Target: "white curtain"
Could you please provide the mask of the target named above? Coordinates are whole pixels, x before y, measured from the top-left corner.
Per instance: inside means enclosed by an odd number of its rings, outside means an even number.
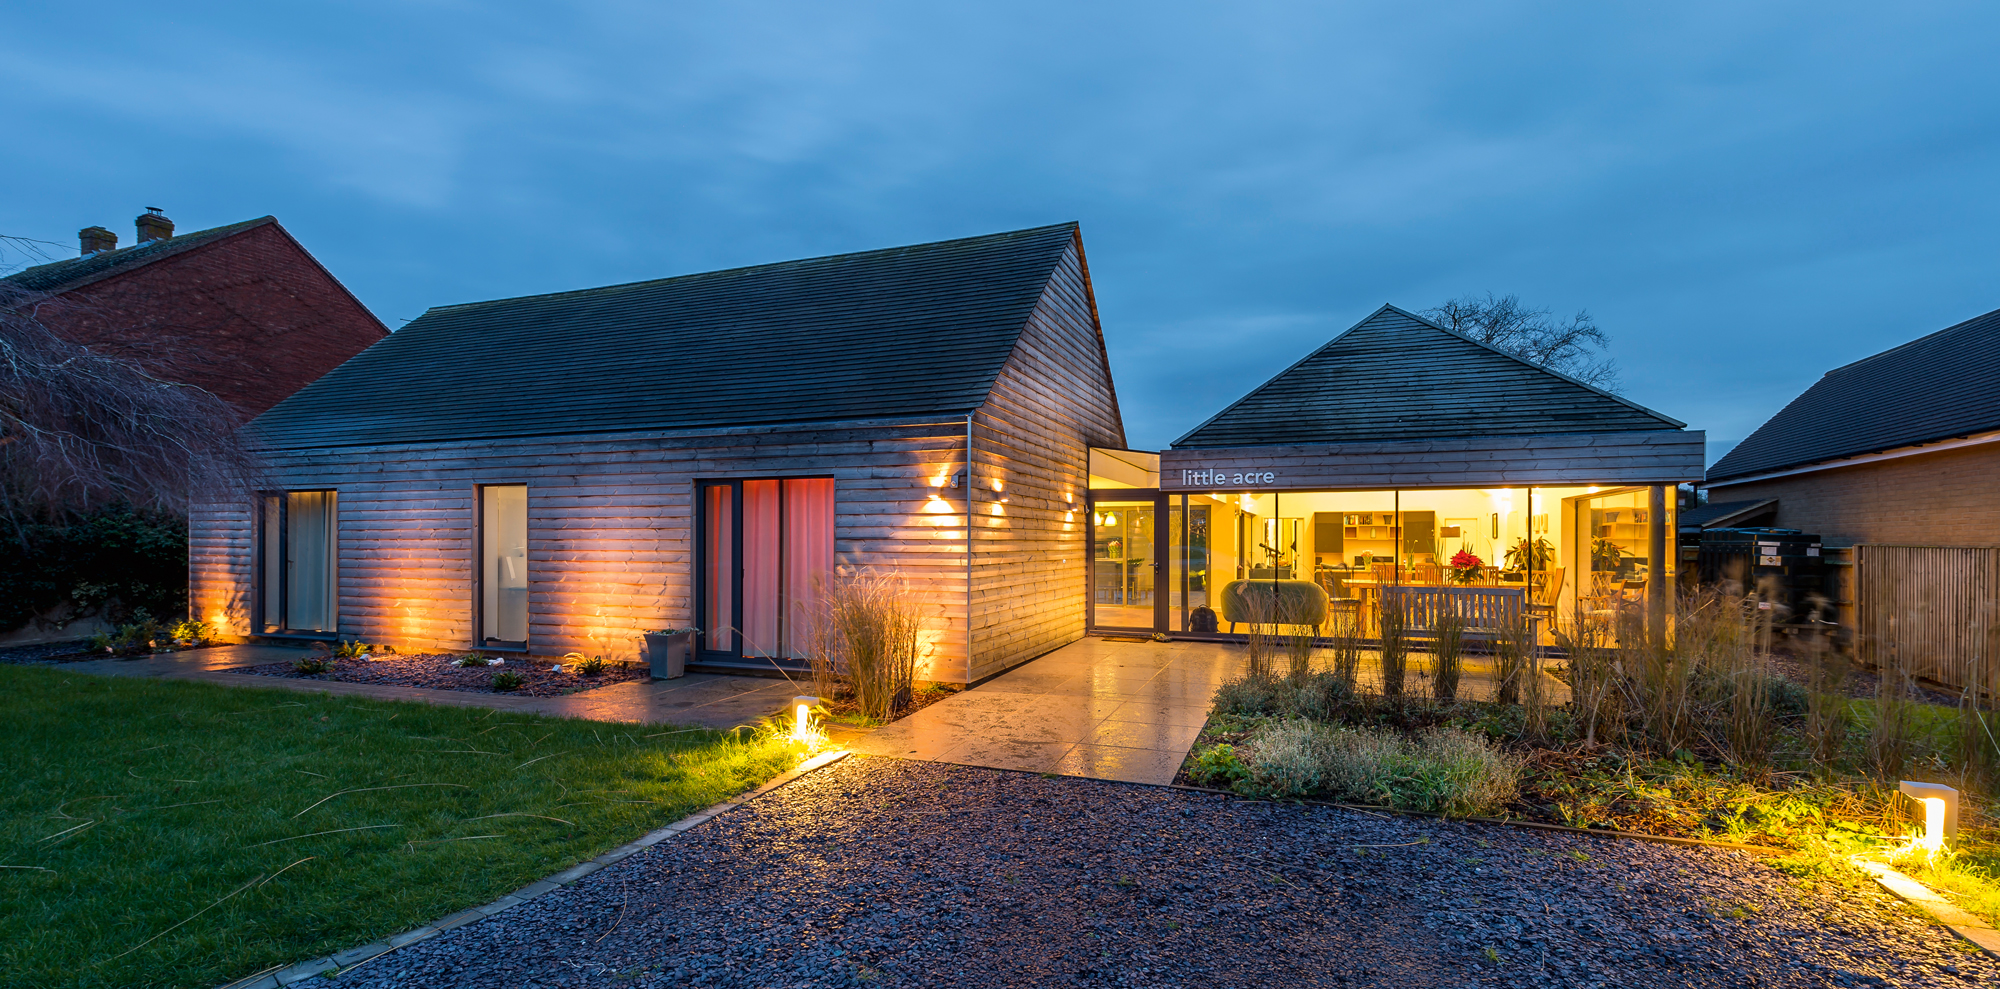
[[[527,489],[524,484],[482,487],[482,634],[484,638],[505,642],[525,642],[528,637]]]
[[[336,493],[331,491],[291,492],[287,496],[285,527],[287,563],[285,626],[289,629],[303,631],[336,631],[337,557]]]

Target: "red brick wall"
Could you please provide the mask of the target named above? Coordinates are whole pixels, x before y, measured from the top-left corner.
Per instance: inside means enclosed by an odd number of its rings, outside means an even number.
[[[156,362],[163,377],[201,386],[243,410],[246,419],[262,412],[386,335],[385,328],[278,226],[266,223],[218,241],[70,290],[48,320],[64,336],[101,351]]]
[[[1746,484],[1710,488],[1710,501],[1719,502],[1778,497],[1777,526],[1818,533],[1830,543],[1881,543],[1938,546],[2000,546],[2000,442]]]

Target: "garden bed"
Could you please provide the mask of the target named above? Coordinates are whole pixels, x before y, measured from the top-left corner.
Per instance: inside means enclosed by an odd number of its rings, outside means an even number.
[[[331,672],[304,673],[297,662],[280,662],[225,669],[229,673],[310,680],[401,686],[478,693],[503,693],[538,697],[559,696],[618,683],[650,680],[650,668],[637,664],[608,664],[593,677],[574,672],[567,665],[559,672],[550,665],[520,658],[489,666],[454,666],[462,657],[457,654],[415,654],[366,659],[334,658],[320,660],[331,665]],[[496,675],[511,673],[521,680],[518,686],[505,690],[495,687]]]

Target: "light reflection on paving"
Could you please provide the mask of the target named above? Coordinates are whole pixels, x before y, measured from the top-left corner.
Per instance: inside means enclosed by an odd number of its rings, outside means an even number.
[[[1153,784],[1170,784],[1204,724],[1216,687],[1244,672],[1244,646],[1203,642],[1159,642],[1084,638],[977,687],[929,706],[849,744],[854,751],[869,754]],[[1467,700],[1491,700],[1494,693],[1494,664],[1490,657],[1468,656],[1458,695]],[[1430,692],[1428,656],[1412,656],[1406,689],[1417,696]],[[1379,691],[1379,658],[1365,652],[1356,682],[1362,691]],[[1545,674],[1542,679],[1549,704],[1568,703],[1568,690],[1559,680]],[[1331,660],[1322,650],[1313,666],[1326,669]]]

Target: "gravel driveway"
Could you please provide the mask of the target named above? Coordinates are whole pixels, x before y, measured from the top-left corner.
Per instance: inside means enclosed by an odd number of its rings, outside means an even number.
[[[1742,854],[1226,799],[1171,789],[854,756],[531,903],[364,964],[339,980],[354,986],[1218,986],[1815,986],[2000,984],[2000,968],[1882,896],[1802,887]]]

